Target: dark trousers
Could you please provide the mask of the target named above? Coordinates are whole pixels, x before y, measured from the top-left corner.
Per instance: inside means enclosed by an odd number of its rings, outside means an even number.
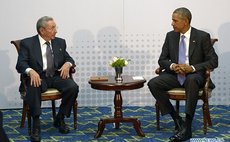
[[[1,111],[0,112],[0,141],[5,142],[9,142],[8,136],[6,134],[3,128],[3,115]]]
[[[55,74],[54,77],[47,77],[46,78],[45,73],[44,73],[40,75],[42,79],[42,85],[39,87],[34,87],[30,85],[30,80],[27,81],[27,93],[25,99],[25,100],[29,105],[30,112],[32,117],[37,116],[39,116],[41,113],[41,93],[46,91],[48,87],[49,88],[54,88],[61,92],[62,96],[61,105],[60,103],[59,113],[61,113],[68,117],[70,116],[72,107],[78,95],[79,90],[79,86],[71,79],[70,78],[66,79],[62,79],[59,74]]]
[[[204,79],[200,74],[196,73],[190,74],[186,76],[186,78],[185,82],[183,86],[181,86],[177,79],[177,75],[164,72],[158,76],[152,79],[148,82],[148,86],[150,90],[150,91],[156,100],[159,102],[160,106],[161,114],[163,115],[168,114],[172,112],[174,108],[169,100],[169,97],[166,92],[167,91],[173,88],[184,87],[186,92],[186,97],[187,97],[185,105],[185,113],[190,115],[193,118],[197,104],[198,96],[199,92],[199,88],[203,87]]]

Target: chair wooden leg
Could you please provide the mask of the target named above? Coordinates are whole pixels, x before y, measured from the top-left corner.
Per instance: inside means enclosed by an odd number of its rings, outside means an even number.
[[[208,102],[204,103],[207,104],[205,106],[206,112],[207,122],[208,126],[212,126],[212,123],[209,109],[209,103]]]
[[[204,124],[203,129],[205,135],[207,132],[207,107],[204,102],[203,107],[203,124],[204,122],[203,126]]]
[[[208,126],[212,126],[211,116],[210,115],[209,106],[207,109],[207,114]]]
[[[23,99],[23,105],[22,114],[21,121],[20,128],[24,128],[25,121],[27,113],[28,108],[27,107],[29,106],[27,106],[25,101]]]
[[[73,106],[73,110],[74,120],[74,129],[77,129],[77,112],[78,104],[77,100],[76,100]]]
[[[26,105],[26,103],[23,99],[23,108],[22,112],[21,123],[20,128],[24,128],[25,120],[27,116],[28,126],[28,135],[31,135],[31,116],[29,111],[29,107],[27,103]]]
[[[55,100],[50,101],[52,102],[52,110],[53,120],[55,120],[56,114],[56,109]]]
[[[156,101],[155,105],[156,111],[156,120],[157,130],[160,130],[160,106],[158,102]]]

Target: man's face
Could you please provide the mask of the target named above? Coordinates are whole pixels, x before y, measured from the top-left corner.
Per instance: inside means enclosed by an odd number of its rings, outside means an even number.
[[[188,24],[187,20],[188,22],[188,20],[182,18],[179,14],[175,13],[173,13],[172,17],[172,21],[171,25],[172,25],[175,32],[185,33],[187,30]]]
[[[55,36],[57,32],[57,28],[55,22],[53,20],[49,20],[51,21],[48,21],[46,26],[41,28],[40,27],[41,36],[47,41],[48,41],[55,38]]]

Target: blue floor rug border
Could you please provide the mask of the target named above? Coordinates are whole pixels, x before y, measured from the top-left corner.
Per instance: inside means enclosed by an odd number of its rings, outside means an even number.
[[[161,128],[160,130],[156,130],[156,125],[155,108],[151,106],[123,106],[123,117],[133,117],[138,118],[141,122],[141,127],[144,133],[145,133],[145,137],[137,136],[136,132],[133,127],[132,123],[123,123],[120,125],[120,129],[115,129],[113,124],[107,124],[101,137],[96,139],[94,136],[97,130],[97,124],[101,118],[107,118],[112,117],[112,111],[111,107],[79,107],[78,110],[77,131],[73,129],[73,120],[72,115],[70,118],[66,119],[66,123],[69,125],[71,130],[69,134],[60,134],[57,130],[53,125],[52,114],[51,109],[47,108],[42,109],[41,122],[41,134],[43,142],[60,141],[65,141],[69,142],[73,141],[96,141],[123,142],[135,141],[146,142],[164,142],[169,140],[168,138],[173,135],[174,124],[172,120],[169,115],[161,116],[160,124]],[[208,127],[208,131],[206,135],[203,132],[203,119],[202,106],[198,106],[196,112],[192,127],[193,133],[193,138],[202,140],[207,139],[214,139],[219,140],[230,141],[230,106],[210,106],[210,111],[212,119],[213,127]],[[29,137],[27,133],[27,120],[24,128],[20,128],[19,126],[21,118],[21,109],[11,109],[9,110],[3,110],[4,118],[4,128],[8,136],[12,142],[29,141]],[[183,107],[181,107],[179,111],[184,112]],[[183,113],[180,114],[184,117]]]

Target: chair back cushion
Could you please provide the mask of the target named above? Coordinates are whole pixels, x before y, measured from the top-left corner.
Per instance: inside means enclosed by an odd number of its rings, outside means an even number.
[[[20,44],[21,40],[15,40],[10,42],[12,43],[10,44],[14,44],[14,45],[16,49],[18,53],[20,49]]]

